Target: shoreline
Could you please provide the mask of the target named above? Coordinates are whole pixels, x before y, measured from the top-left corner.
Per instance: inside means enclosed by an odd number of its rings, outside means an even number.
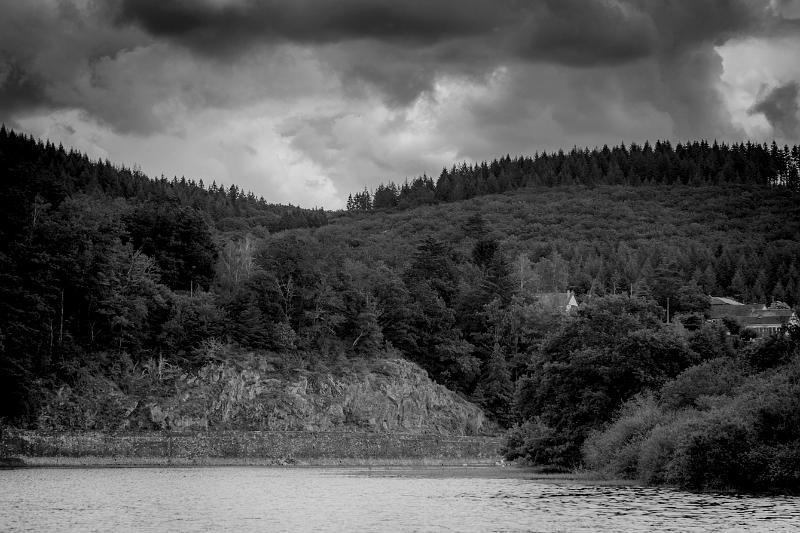
[[[629,485],[638,483],[631,480],[604,478],[592,472],[543,472],[533,467],[513,463],[467,462],[426,458],[396,460],[347,458],[320,460],[303,460],[284,462],[265,459],[220,457],[189,460],[166,461],[160,457],[120,458],[95,456],[77,457],[52,457],[17,457],[0,459],[0,468],[11,469],[23,469],[54,468],[58,469],[151,468],[217,468],[258,467],[282,469],[306,469],[315,468],[351,470],[356,471],[367,469],[380,473],[403,472],[428,473],[434,476],[441,471],[458,472],[470,477],[494,476],[501,473],[504,478],[575,482],[609,485]],[[15,463],[10,465],[2,462],[10,460]]]
[[[184,433],[161,431],[115,434],[87,431],[53,432],[6,430],[0,438],[0,466],[10,462],[12,467],[21,461],[27,466],[59,467],[146,466],[365,466],[490,466],[504,464],[501,453],[502,439],[498,437],[356,432],[266,431],[215,431]]]
[[[460,463],[433,459],[396,460],[334,459],[322,461],[301,461],[286,463],[228,458],[205,458],[201,461],[164,462],[162,458],[140,458],[135,461],[121,460],[109,457],[90,457],[76,458],[54,457],[39,457],[35,458],[15,458],[19,463],[5,466],[0,458],[0,470],[34,469],[145,469],[150,468],[179,469],[228,468],[251,467],[286,470],[321,469],[348,472],[358,475],[398,477],[403,476],[426,478],[472,478],[515,479],[541,483],[590,485],[608,487],[645,486],[635,480],[605,478],[596,473],[584,471],[577,472],[545,473],[531,467],[509,463],[503,464],[483,462]]]
[[[0,468],[118,468],[156,467],[160,468],[221,467],[251,467],[300,468],[336,467],[353,468],[445,468],[505,468],[496,462],[467,460],[448,458],[417,458],[395,459],[368,458],[280,459],[265,458],[215,457],[187,458],[141,457],[83,456],[77,457],[61,456],[14,456],[0,458]]]
[[[21,430],[5,430],[0,437],[0,469],[31,468],[201,468],[227,467],[375,469],[376,476],[394,470],[429,476],[458,474],[467,477],[495,477],[602,485],[637,485],[635,481],[603,478],[599,473],[584,470],[567,472],[544,472],[539,468],[505,461],[501,455],[502,438],[497,436],[479,436],[354,432],[266,431],[243,431],[227,430],[184,433],[161,431],[112,434],[92,431],[48,432]]]

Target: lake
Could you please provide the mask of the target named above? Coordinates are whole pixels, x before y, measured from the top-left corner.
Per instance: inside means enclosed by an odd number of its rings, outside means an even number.
[[[40,468],[0,471],[0,531],[474,531],[730,531],[796,531],[800,524],[800,498],[694,494],[675,490],[626,486],[607,486],[567,480],[535,479],[533,474],[511,468],[325,468],[204,467],[192,468]]]

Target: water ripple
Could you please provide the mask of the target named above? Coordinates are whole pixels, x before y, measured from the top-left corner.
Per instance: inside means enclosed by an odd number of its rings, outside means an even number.
[[[551,533],[562,531],[687,531],[796,531],[800,520],[800,499],[791,497],[762,497],[688,493],[677,490],[626,486],[600,486],[567,481],[547,482],[504,475],[498,468],[476,475],[459,470],[381,469],[253,468],[140,468],[132,469],[32,469],[0,471],[0,531],[213,531],[222,530],[249,531],[534,531]]]

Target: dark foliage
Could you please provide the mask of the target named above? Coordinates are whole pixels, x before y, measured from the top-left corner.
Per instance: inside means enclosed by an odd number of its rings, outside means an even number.
[[[690,368],[665,384],[653,399],[633,398],[618,414],[613,423],[590,436],[583,449],[589,465],[613,476],[636,478],[649,483],[668,483],[695,490],[720,490],[796,492],[800,483],[800,380],[800,339],[795,326],[787,334],[753,341],[732,357],[717,358]]]
[[[667,141],[657,141],[654,146],[649,143],[579,150],[575,148],[569,152],[542,153],[529,157],[521,156],[513,159],[509,156],[473,165],[464,164],[443,169],[436,183],[425,175],[399,186],[394,184],[380,185],[374,194],[379,200],[370,204],[367,190],[356,196],[364,200],[358,203],[359,209],[407,208],[436,202],[454,202],[488,194],[499,193],[527,186],[616,185],[636,186],[643,185],[693,185],[747,184],[762,186],[782,186],[794,191],[800,191],[800,147],[748,143],[730,145],[714,143],[710,145],[704,141],[673,145]]]
[[[228,189],[185,180],[149,179],[140,172],[89,160],[86,156],[0,128],[0,363],[3,397],[0,417],[35,419],[37,390],[43,379],[62,379],[70,369],[90,364],[94,353],[109,350],[133,354],[137,360],[168,349],[176,355],[187,354],[203,339],[223,334],[223,321],[214,298],[198,300],[191,295],[202,289],[209,289],[214,281],[218,250],[213,238],[231,226],[262,235],[293,227],[316,227],[327,223],[325,212],[269,204],[232,186]]]
[[[523,420],[535,420],[552,430],[550,446],[558,446],[559,454],[547,453],[548,460],[556,460],[564,466],[574,466],[581,461],[580,447],[589,432],[602,426],[625,401],[642,390],[656,388],[697,361],[698,357],[672,329],[661,321],[661,309],[653,303],[625,296],[616,296],[592,300],[580,309],[576,318],[568,322],[542,345],[530,368],[530,374],[519,381],[516,405]],[[531,460],[538,449],[527,454]]]

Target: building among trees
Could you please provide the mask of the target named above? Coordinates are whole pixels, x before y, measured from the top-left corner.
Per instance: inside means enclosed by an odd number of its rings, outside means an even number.
[[[769,306],[762,304],[744,304],[731,298],[711,296],[710,320],[722,322],[729,326],[735,323],[741,331],[747,331],[757,337],[764,337],[779,333],[790,325],[800,325],[796,313],[786,305],[781,302],[775,302]]]
[[[558,292],[538,293],[537,299],[544,309],[555,313],[566,314],[571,314],[578,309],[578,304],[573,291],[569,290],[565,292]]]

